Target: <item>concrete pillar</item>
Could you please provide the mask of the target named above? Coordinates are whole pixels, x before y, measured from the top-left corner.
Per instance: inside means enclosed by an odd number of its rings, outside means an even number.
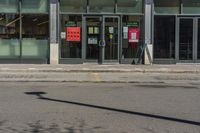
[[[50,20],[50,64],[54,65],[59,64],[59,50],[58,35],[58,15],[59,17],[58,12],[58,0],[50,0],[50,16],[49,14]]]
[[[153,58],[153,51],[152,36],[152,10],[153,0],[145,0],[145,41],[146,47],[144,55],[144,64],[152,64]]]

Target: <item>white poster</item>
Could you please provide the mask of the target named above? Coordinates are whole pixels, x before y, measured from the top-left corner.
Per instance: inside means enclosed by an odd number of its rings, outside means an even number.
[[[109,27],[109,33],[112,34],[114,33],[114,27]]]
[[[123,31],[124,33],[128,33],[128,27],[123,27]]]
[[[124,32],[123,35],[123,39],[128,39],[128,32]]]
[[[66,39],[66,32],[61,32],[61,39]]]
[[[131,33],[131,40],[136,40],[136,33]]]

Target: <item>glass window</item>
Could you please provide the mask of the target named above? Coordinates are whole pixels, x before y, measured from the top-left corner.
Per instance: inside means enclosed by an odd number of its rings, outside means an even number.
[[[197,58],[200,59],[200,19],[198,19],[198,43],[197,48],[198,46],[197,53]]]
[[[199,14],[200,12],[200,1],[198,0],[183,0],[183,13],[188,14]]]
[[[143,11],[142,12],[143,6],[143,0],[117,0],[117,12],[124,13],[142,13]]]
[[[155,13],[159,13],[174,14],[179,14],[180,12],[180,1],[178,0],[154,0],[154,7]]]
[[[22,57],[26,57],[45,58],[47,57],[48,46],[49,28],[49,19],[48,15],[40,15],[38,14],[32,15],[28,14],[30,15],[23,15],[22,20]]]
[[[48,11],[48,0],[22,0],[22,12],[25,13],[47,13]]]
[[[192,60],[193,58],[193,42],[194,44],[193,35],[194,37],[193,30],[193,19],[191,18],[189,19],[183,18],[180,19],[180,24],[179,29],[180,27],[179,34],[179,60]]]
[[[114,13],[115,5],[115,0],[90,0],[89,3],[89,7],[90,11],[89,9],[90,12],[95,12],[100,13],[105,12],[103,13],[109,12]]]
[[[19,37],[19,18],[20,20],[19,15],[13,14],[0,14],[0,58],[5,57],[11,58],[20,56],[20,52]]]
[[[154,58],[163,58],[174,59],[175,57],[175,17],[171,16],[155,16],[155,18],[154,23],[155,21],[154,30]]]
[[[87,38],[86,36],[86,59],[92,60],[90,59],[94,60],[98,59],[99,53],[98,55],[99,51],[99,47],[98,44],[101,38],[101,26],[100,17],[87,17],[86,20],[87,33],[86,34]]]
[[[78,16],[74,15],[61,15],[61,58],[81,58],[81,53],[82,45],[81,38],[77,41],[78,40],[73,41],[73,38],[72,40],[68,39],[67,38],[68,34],[67,33],[67,28],[80,28],[80,31],[81,30],[82,24],[82,16],[76,15]],[[81,36],[81,31],[79,35]],[[74,37],[73,35],[72,37]]]
[[[143,23],[143,19],[142,18],[144,17],[138,16],[131,16],[125,15],[127,16],[123,16],[123,26],[122,31],[123,29],[122,33],[123,31],[122,38],[122,59],[127,58],[132,58],[132,59],[137,56],[136,55],[138,49],[138,45],[142,43],[142,38],[143,38],[142,34],[142,30],[140,29],[144,29],[142,27]],[[129,43],[128,38],[128,30],[131,28],[139,28],[140,30],[140,34],[139,43]],[[136,22],[139,24],[133,27],[134,26],[130,24],[134,22]]]
[[[0,0],[0,12],[5,13],[17,13],[18,11],[18,0]]]
[[[86,12],[87,4],[87,0],[60,0],[60,8],[61,12]]]

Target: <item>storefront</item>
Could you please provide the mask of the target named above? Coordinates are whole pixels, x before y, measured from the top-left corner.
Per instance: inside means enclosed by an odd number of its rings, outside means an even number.
[[[154,43],[153,41],[154,47],[153,51],[154,55],[154,63],[167,63],[165,64],[174,63],[199,63],[200,61],[200,1],[198,0],[154,0],[154,10],[153,29]]]
[[[158,63],[162,64],[189,63],[200,63],[200,4],[199,0],[0,0],[0,63],[33,63],[68,64],[97,63],[100,58],[105,63],[115,63],[130,64],[136,56],[139,46],[147,44],[144,54],[143,60],[144,64]]]
[[[60,36],[59,43],[59,62],[64,64],[85,63],[93,62],[94,63],[98,62],[98,59],[102,57],[104,59],[102,63],[131,63],[136,55],[136,52],[138,48],[138,45],[142,44],[144,40],[144,17],[143,0],[59,0],[59,12],[60,16],[59,29]],[[100,49],[100,45],[104,45],[103,51],[101,55]]]
[[[49,49],[49,1],[47,0],[1,0],[0,3],[0,63],[48,63]]]

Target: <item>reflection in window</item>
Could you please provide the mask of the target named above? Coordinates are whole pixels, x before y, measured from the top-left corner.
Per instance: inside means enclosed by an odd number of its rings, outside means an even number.
[[[191,14],[199,14],[200,12],[200,1],[198,0],[182,0],[183,4],[183,13],[187,13],[188,15],[188,13]]]
[[[154,8],[156,13],[163,13],[172,14],[176,14],[174,13],[178,14],[180,10],[180,1],[178,0],[154,0]]]
[[[63,36],[65,37],[61,37],[61,58],[81,58],[81,49],[82,45],[81,41],[67,41],[66,36],[66,31],[67,27],[80,27],[81,29],[82,25],[82,18],[81,16],[71,15],[61,15],[61,32],[62,36]]]
[[[155,21],[154,30],[154,58],[163,58],[174,59],[175,57],[175,17],[167,16],[155,16],[155,18],[154,23]]]
[[[25,13],[47,13],[48,11],[48,0],[22,0],[22,12]]]
[[[20,19],[18,15],[14,14],[0,14],[0,57],[16,57],[20,55],[19,38],[19,19]]]
[[[7,13],[17,13],[18,11],[18,0],[0,0],[0,12]]]
[[[87,0],[60,0],[60,6],[61,12],[86,12],[87,2]]]
[[[30,15],[22,15],[22,52],[22,56],[25,57],[36,57],[45,58],[47,55],[48,37],[49,35],[49,20],[48,15],[38,15],[40,14],[34,15]]]
[[[143,5],[143,0],[117,0],[117,12],[124,13],[142,13]]]
[[[88,11],[92,12],[96,12],[98,13],[105,12],[103,13],[107,12],[114,13],[115,5],[115,0],[90,0],[89,3],[90,10]]]

